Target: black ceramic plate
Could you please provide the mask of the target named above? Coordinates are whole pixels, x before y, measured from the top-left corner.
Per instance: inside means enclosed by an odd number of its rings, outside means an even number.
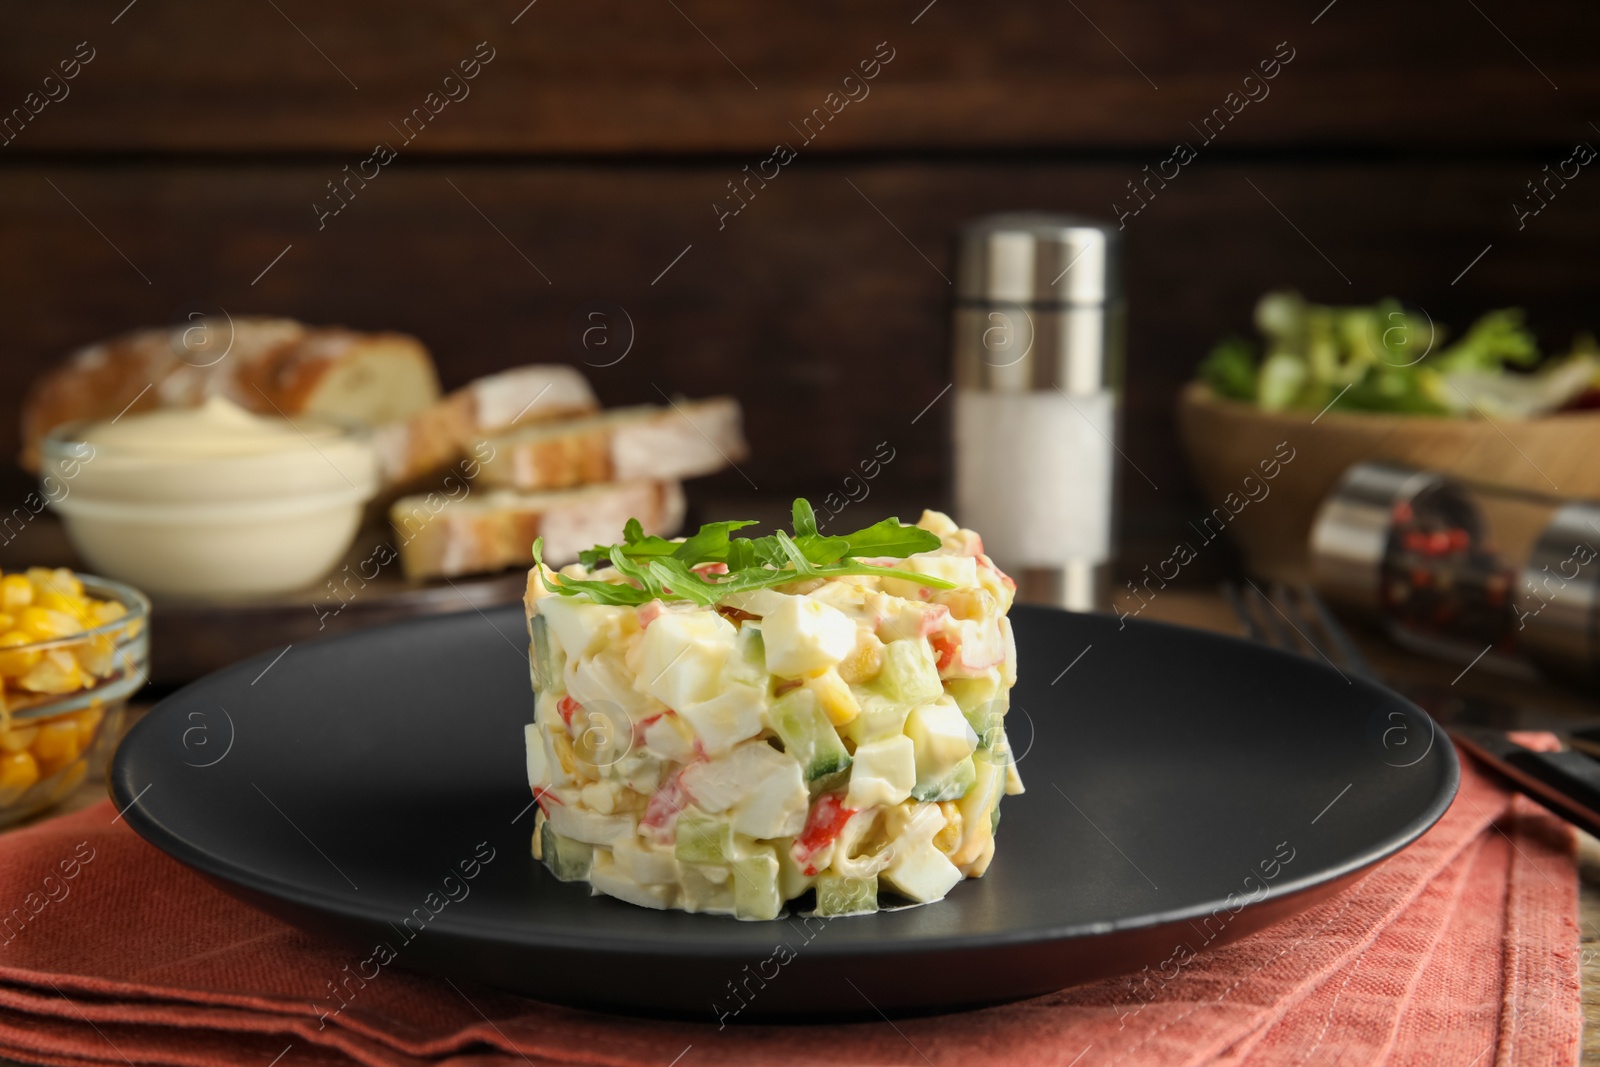
[[[985,878],[960,883],[942,903],[854,918],[760,922],[641,909],[555,880],[528,854],[533,820],[521,738],[531,710],[524,623],[517,609],[415,620],[256,658],[205,678],[159,704],[123,742],[112,770],[112,795],[137,833],[227,890],[288,921],[367,949],[386,942],[400,965],[478,981],[548,1000],[616,1010],[709,1016],[744,1006],[738,1018],[949,1009],[1031,996],[1094,977],[1161,965],[1178,953],[1223,943],[1308,907],[1423,833],[1451,803],[1459,776],[1453,749],[1423,713],[1397,695],[1310,660],[1196,630],[1021,607],[1013,613],[1021,668],[1008,725],[1028,792],[1004,799],[996,859]]]

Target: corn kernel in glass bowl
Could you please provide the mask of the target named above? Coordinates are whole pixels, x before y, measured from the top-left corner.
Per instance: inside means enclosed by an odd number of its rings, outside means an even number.
[[[0,826],[20,820],[64,799],[92,773],[101,772],[120,736],[128,697],[146,683],[149,657],[148,602],[141,592],[120,583],[59,569],[33,568],[0,576],[0,678]]]

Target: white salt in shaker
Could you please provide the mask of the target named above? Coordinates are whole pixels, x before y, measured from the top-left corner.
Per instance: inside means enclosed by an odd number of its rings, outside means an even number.
[[[954,455],[956,517],[962,525],[981,531],[987,553],[1018,582],[1018,599],[1082,611],[1108,606],[1116,508],[1113,472],[1119,429],[1125,310],[1120,274],[1120,241],[1117,231],[1101,223],[1066,215],[1019,213],[987,216],[961,229],[954,325]]]

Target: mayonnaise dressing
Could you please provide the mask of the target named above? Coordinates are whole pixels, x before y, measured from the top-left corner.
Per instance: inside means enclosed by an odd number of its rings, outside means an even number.
[[[195,408],[162,409],[89,425],[79,436],[79,440],[132,455],[164,459],[192,459],[251,455],[308,450],[330,443],[339,436],[339,430],[320,424],[301,426],[285,418],[257,416],[223,397],[214,396]]]
[[[322,422],[258,415],[218,396],[192,408],[159,410],[56,431],[45,439],[41,494],[63,518],[72,542],[95,570],[159,594],[206,597],[269,594],[307,587],[335,566],[355,535],[364,504],[377,492],[377,459],[367,433]]]

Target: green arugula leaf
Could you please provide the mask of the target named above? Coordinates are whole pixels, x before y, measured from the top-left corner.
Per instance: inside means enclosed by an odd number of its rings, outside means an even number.
[[[792,524],[795,538],[799,539],[818,536],[818,530],[813,508],[805,498],[796,498],[792,506]]]
[[[919,527],[902,524],[895,518],[888,518],[874,525],[839,538],[847,542],[846,554],[850,556],[869,556],[903,558],[918,553],[938,550],[942,543],[938,536]]]
[[[650,561],[649,567],[653,574],[670,593],[663,594],[690,600],[704,607],[712,606],[725,594],[685,562],[671,558]]]
[[[812,577],[815,573],[816,569],[813,563],[790,537],[781,531],[777,531],[773,536],[777,539],[780,548],[788,560],[793,566],[797,575],[801,577]]]
[[[704,524],[700,530],[679,544],[674,545],[674,551],[670,553],[673,558],[690,566],[705,562],[725,562],[729,553],[731,532],[756,524],[755,520],[737,520]]]
[[[557,575],[554,585],[548,578],[543,577],[542,549],[544,540],[540,537],[535,539],[533,546],[534,563],[541,575],[541,580],[547,590],[565,595],[588,594],[594,602],[608,605],[635,606],[649,602],[650,596],[640,589],[631,585],[594,580],[575,579],[564,575]]]
[[[823,536],[817,531],[814,510],[802,497],[793,506],[794,536],[781,531],[757,538],[731,536],[734,531],[756,524],[751,519],[709,523],[681,543],[646,535],[637,520],[627,522],[621,545],[598,545],[580,554],[580,562],[590,570],[607,563],[622,581],[573,578],[558,574],[552,579],[543,577],[542,538],[534,540],[533,555],[546,590],[564,595],[587,595],[596,603],[637,607],[655,599],[680,599],[710,608],[729,595],[811,579],[863,575],[887,576],[938,589],[955,588],[955,583],[923,574],[859,561],[853,557],[901,558],[939,548],[942,541],[932,533],[890,518],[847,536]],[[726,575],[702,574],[693,567],[714,561],[727,564]]]

